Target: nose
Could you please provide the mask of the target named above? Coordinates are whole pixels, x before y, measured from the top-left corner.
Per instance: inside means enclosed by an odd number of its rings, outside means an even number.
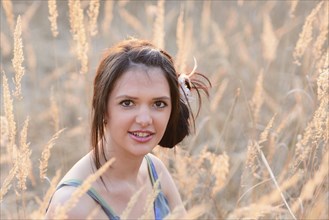
[[[140,124],[142,127],[146,127],[151,124],[152,124],[153,120],[152,119],[151,113],[149,108],[145,107],[141,107],[136,117],[136,123]]]

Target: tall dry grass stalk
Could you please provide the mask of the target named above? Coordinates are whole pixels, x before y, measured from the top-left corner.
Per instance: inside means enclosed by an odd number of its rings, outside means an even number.
[[[273,27],[270,17],[266,12],[263,16],[264,17],[263,22],[263,31],[261,36],[263,53],[262,53],[266,61],[271,62],[276,58],[276,52],[278,44],[279,43],[274,30]]]
[[[16,158],[18,166],[18,170],[16,176],[18,180],[18,187],[21,191],[25,191],[27,189],[26,186],[26,180],[29,174],[31,167],[32,169],[30,158],[32,152],[30,148],[29,147],[29,143],[27,143],[27,131],[29,120],[29,116],[25,121],[22,129],[20,135],[20,146],[17,158]]]
[[[55,141],[58,139],[59,135],[66,129],[61,129],[53,135],[53,136],[48,142],[45,146],[41,154],[40,165],[39,164],[40,175],[40,179],[43,180],[47,178],[46,171],[47,173],[48,165],[48,161],[50,157],[51,153],[52,152],[50,152],[52,148],[55,144]]]
[[[86,34],[84,22],[84,15],[83,10],[81,6],[80,0],[69,0],[68,4],[69,6],[69,12],[70,22],[71,32],[76,45],[76,52],[79,62],[80,60],[81,66],[80,73],[84,74],[88,72],[88,55],[89,47]]]
[[[259,165],[258,158],[258,154],[257,149],[255,143],[255,142],[250,140],[247,147],[246,161],[245,164],[246,165],[245,169],[246,171],[246,168],[249,169],[254,176],[258,176],[257,171],[258,171],[260,166]],[[246,179],[242,178],[242,185],[246,185],[247,184],[243,181]],[[241,175],[244,176],[244,175],[245,174]]]
[[[264,101],[263,98],[263,69],[259,74],[256,82],[253,96],[250,102],[250,106],[253,113],[253,120],[255,126],[258,122],[259,118],[259,114]]]
[[[265,195],[263,195],[258,199],[257,204],[261,204],[274,205],[277,203],[280,203],[281,197],[281,192],[276,189],[273,189],[273,190]],[[282,192],[286,192],[289,189],[296,186],[301,179],[302,177],[303,176],[297,173],[290,178],[286,179],[283,183],[280,184],[280,188]]]
[[[216,112],[216,111],[219,106],[219,104],[221,100],[223,97],[224,92],[226,89],[228,85],[228,79],[224,79],[221,83],[220,87],[218,89],[215,94],[212,98],[211,104],[210,105],[210,109],[212,112]]]
[[[60,179],[61,175],[61,171],[59,168],[56,172],[55,176],[53,177],[50,183],[50,185],[42,200],[39,204],[39,206],[37,210],[31,213],[30,217],[33,219],[43,219],[45,215],[45,212],[54,193],[55,193],[57,185]]]
[[[260,148],[260,147],[257,142],[256,146],[257,150],[260,155],[261,159],[265,166],[275,186],[280,193],[281,197],[281,198],[289,212],[289,213],[293,219],[297,219],[294,213],[291,209],[284,195],[282,190],[279,185],[273,172],[263,152]]]
[[[111,29],[111,24],[113,17],[113,9],[114,1],[106,1],[105,0],[104,5],[105,3],[103,12],[104,16],[102,24],[102,32],[107,35],[108,34],[110,29]]]
[[[174,209],[169,215],[164,218],[166,220],[184,219],[188,219],[190,220],[194,219],[198,219],[203,215],[206,213],[209,208],[210,207],[206,204],[198,204],[200,205],[196,205],[189,209],[187,211],[186,215],[182,216],[181,211],[178,207],[178,209]]]
[[[214,42],[219,49],[220,47],[220,51],[219,51],[222,56],[226,57],[228,56],[230,52],[227,40],[220,28],[216,22],[212,21],[211,24],[211,30],[214,37]]]
[[[328,67],[329,65],[329,51],[327,50],[328,51],[324,51],[321,56],[316,63],[316,68],[318,73],[320,73],[323,69],[324,67]]]
[[[195,168],[195,164],[198,164],[194,160],[187,152],[177,148],[174,167],[175,165],[175,171],[173,174],[174,179],[179,180],[176,183],[181,192],[182,199],[183,198],[188,198],[190,194],[192,196],[193,192],[197,187],[198,182],[198,178],[195,175],[197,174]],[[196,178],[191,178],[193,176]]]
[[[125,1],[124,0],[121,4],[121,0],[119,6],[119,13],[121,17],[133,30],[142,35],[143,35],[147,32],[146,31],[144,27],[140,21],[131,13],[127,11],[125,7],[123,6],[127,5],[122,3],[126,2],[124,3],[128,3]]]
[[[27,131],[29,120],[29,116],[25,121],[22,129],[20,135],[20,145],[15,158],[17,166],[19,166],[17,168],[16,177],[18,181],[17,186],[19,193],[17,190],[16,192],[21,198],[22,210],[23,214],[23,218],[26,218],[26,210],[25,191],[27,190],[26,183],[27,178],[30,173],[32,168],[32,164],[30,160],[30,157],[32,152],[30,148],[29,147],[29,143],[25,143],[27,142]]]
[[[185,22],[182,20],[184,15],[183,11],[181,11],[177,25],[177,31],[176,35],[180,35],[181,36],[177,36],[177,41],[176,39],[178,49],[176,57],[176,64],[178,71],[178,73],[182,73],[186,74],[187,69],[187,65],[186,62],[188,57],[193,49],[192,50],[193,32],[193,21],[189,20]]]
[[[102,211],[102,208],[99,206],[98,206],[94,208],[95,209],[91,211],[86,218],[86,220],[91,220],[95,219],[95,217],[99,211]]]
[[[15,27],[14,21],[14,17],[12,1],[10,0],[3,0],[1,1],[5,12],[8,24],[11,32],[15,31],[14,30],[14,25]]]
[[[224,186],[226,182],[228,174],[229,174],[229,156],[228,156],[225,151],[222,155],[217,155],[219,156],[215,157],[214,156],[215,160],[211,161],[212,165],[212,169],[211,172],[214,177],[216,177],[216,179],[214,187],[212,189],[212,196],[215,197],[215,196]]]
[[[253,203],[249,205],[250,206],[235,209],[233,212],[228,215],[227,219],[273,219],[277,219],[283,211],[280,207],[281,206],[273,206],[265,204],[255,204]]]
[[[155,21],[153,25],[153,42],[160,48],[165,48],[165,40],[164,42],[165,35],[165,31],[164,27],[165,21],[164,23],[165,5],[165,0],[158,0],[157,5],[157,15]]]
[[[259,145],[263,144],[264,142],[268,140],[268,135],[269,137],[270,130],[273,126],[274,121],[276,116],[276,113],[271,119],[267,125],[264,130],[260,135],[259,142],[258,140]]]
[[[141,187],[130,199],[126,207],[122,213],[121,212],[120,218],[123,219],[128,219],[129,215],[131,211],[134,207],[138,201],[139,199],[139,197],[142,192],[145,188],[146,187]]]
[[[57,37],[58,35],[57,19],[58,15],[56,0],[48,0],[48,6],[49,16],[48,18],[50,22],[51,28],[51,30],[53,37]]]
[[[201,42],[205,44],[206,43],[208,43],[209,39],[209,34],[210,36],[209,30],[211,23],[212,25],[211,16],[211,1],[204,1],[203,4],[202,12],[201,17],[201,31],[202,33]]]
[[[289,2],[290,4],[289,16],[292,17],[296,16],[294,14],[296,9],[299,2],[299,0],[293,0]]]
[[[313,38],[312,34],[313,30],[313,24],[316,18],[316,16],[320,10],[323,6],[324,2],[322,0],[312,11],[308,16],[305,21],[302,31],[299,36],[299,38],[296,44],[293,54],[294,60],[295,58],[295,63],[299,65],[301,64],[300,61],[301,58],[304,54],[306,49]]]
[[[55,132],[58,132],[59,130],[59,109],[56,101],[54,95],[53,88],[51,89],[50,102],[50,109],[51,117]]]
[[[328,190],[328,187],[326,188],[325,187],[329,182],[328,180],[329,160],[329,151],[326,151],[322,158],[322,160],[321,164],[319,168],[315,173],[313,177],[314,178],[309,179],[304,186],[303,185],[302,191],[298,199],[294,202],[292,206],[292,210],[295,212],[299,210],[301,206],[301,203],[306,202],[309,200],[313,200],[311,199],[314,198],[315,192],[322,184],[324,187],[324,190],[327,189]],[[321,193],[327,193],[329,192],[325,191]]]
[[[0,44],[1,52],[0,52],[3,57],[7,57],[11,52],[12,51],[11,47],[12,49],[9,39],[10,38],[3,33],[5,32],[0,32]]]
[[[328,151],[328,132],[329,128],[328,119],[328,102],[329,104],[328,92],[329,88],[328,84],[329,72],[327,67],[318,77],[318,99],[319,105],[314,114],[312,120],[308,124],[304,131],[302,137],[299,142],[297,142],[295,150],[295,160],[293,166],[294,171],[301,165],[306,165],[313,161],[312,155],[318,150],[318,146],[323,144]]]
[[[3,76],[2,85],[3,83],[3,97],[4,109],[5,117],[7,122],[8,128],[7,127],[8,132],[8,136],[7,153],[10,157],[10,161],[13,162],[13,150],[16,144],[16,124],[14,116],[14,113],[13,100],[10,92],[7,78],[4,72],[2,72]]]
[[[112,159],[108,160],[104,165],[93,174],[91,175],[85,180],[84,181],[81,186],[80,186],[73,192],[71,197],[70,198],[67,202],[60,206],[56,207],[54,215],[54,219],[67,219],[67,217],[68,217],[66,213],[71,209],[75,207],[81,197],[89,190],[92,185],[92,183],[96,181],[102,174],[106,172],[111,165],[115,160],[113,157]]]
[[[11,187],[11,183],[16,175],[18,168],[17,163],[14,163],[13,167],[10,169],[9,173],[6,177],[2,183],[2,185],[0,191],[0,205],[3,201],[4,197],[7,193]]]
[[[22,36],[21,38],[22,33],[21,18],[22,17],[18,16],[14,34],[14,55],[12,60],[12,64],[15,72],[14,82],[15,86],[15,91],[14,95],[18,98],[22,98],[21,89],[21,80],[24,74],[24,68],[22,64],[24,60],[23,49]]]
[[[150,219],[153,218],[154,214],[153,210],[154,206],[154,202],[160,191],[159,187],[160,183],[159,179],[154,183],[152,192],[148,195],[145,202],[144,211],[143,215],[138,218],[140,220],[146,219]]]
[[[8,122],[6,117],[1,115],[0,118],[0,133],[1,137],[0,142],[0,149],[6,148],[8,143],[9,132],[8,127]],[[2,157],[1,159],[0,163],[1,165]],[[3,157],[4,155],[2,154],[1,156]],[[7,154],[8,156],[8,151]]]
[[[97,35],[98,31],[97,19],[98,19],[100,3],[99,0],[90,0],[89,4],[89,8],[87,13],[89,18],[89,32],[91,36],[93,36]],[[107,11],[106,13],[108,13]]]
[[[328,31],[329,22],[329,18],[328,20],[329,14],[329,9],[328,11],[329,6],[329,2],[327,1],[326,1],[323,6],[321,12],[320,10],[319,15],[317,21],[318,26],[319,30],[320,33],[317,36],[314,43],[312,52],[314,56],[314,60],[316,60],[316,61],[320,59],[322,54],[328,53],[328,35],[329,29]]]
[[[184,15],[184,11],[182,7],[177,21],[176,34],[176,42],[178,50],[177,49],[176,60],[176,65],[179,73],[184,73],[186,68],[186,55],[187,55],[185,47],[186,46],[185,41],[185,30]]]

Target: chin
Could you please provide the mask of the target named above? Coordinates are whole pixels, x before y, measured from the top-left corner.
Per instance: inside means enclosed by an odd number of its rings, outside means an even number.
[[[148,145],[148,146],[137,144],[138,145],[134,145],[133,148],[130,152],[134,155],[139,156],[144,156],[149,153],[154,149],[156,145]]]

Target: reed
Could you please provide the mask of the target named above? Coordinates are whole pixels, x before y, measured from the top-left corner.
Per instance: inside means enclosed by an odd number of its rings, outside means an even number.
[[[185,39],[185,30],[184,15],[184,11],[182,7],[180,10],[180,13],[177,21],[176,34],[176,42],[177,46],[176,63],[177,68],[179,73],[184,73],[184,72],[186,68],[186,56]]]
[[[140,21],[131,13],[124,7],[125,5],[125,1],[122,2],[120,1],[121,4],[119,4],[119,13],[121,17],[129,26],[135,30],[137,34],[143,35],[146,31],[144,27]]]
[[[153,27],[153,42],[160,48],[165,48],[165,40],[164,42],[165,36],[164,23],[165,5],[165,1],[163,0],[158,0],[157,5],[157,13],[155,21]]]
[[[22,66],[24,59],[23,49],[22,36],[21,38],[22,32],[22,27],[21,18],[22,17],[18,16],[14,34],[14,55],[12,60],[12,64],[15,72],[14,82],[15,86],[15,94],[14,92],[15,97],[16,97],[20,99],[22,98],[21,89],[21,80],[24,74],[25,70],[26,69]]]
[[[317,13],[318,13],[323,6],[324,2],[322,0],[311,12],[306,19],[301,33],[300,32],[299,38],[296,44],[293,55],[295,60],[296,64],[301,65],[300,60],[299,62],[300,59],[304,54],[306,50],[313,38],[313,33],[312,35],[313,29],[313,24],[316,18]]]
[[[102,24],[102,32],[106,35],[108,34],[110,29],[111,29],[111,23],[113,19],[113,7],[114,1],[105,1],[104,4],[104,16]]]
[[[53,135],[53,136],[48,142],[45,146],[41,154],[40,165],[39,164],[40,175],[40,179],[43,180],[47,178],[46,171],[47,173],[48,166],[48,162],[51,155],[51,149],[52,149],[54,145],[56,140],[57,140],[59,136],[65,129],[61,129]]]
[[[39,205],[38,209],[31,213],[30,217],[32,218],[30,219],[40,219],[44,218],[45,212],[47,209],[50,201],[52,197],[56,190],[57,184],[58,184],[61,177],[61,171],[59,168],[56,172],[55,176],[53,177],[50,183],[50,185],[47,191],[43,196],[42,200],[39,204]]]
[[[76,48],[75,49],[77,57],[81,64],[81,66],[80,73],[84,74],[88,72],[88,56],[89,46],[87,40],[86,32],[84,22],[84,15],[83,10],[81,6],[80,0],[69,0],[68,4],[69,6],[70,25],[73,38],[76,44]]]
[[[137,219],[148,219],[153,218],[154,214],[154,202],[160,191],[159,186],[160,182],[159,179],[154,183],[152,191],[147,197],[145,201],[144,212],[144,214]]]
[[[2,1],[1,1],[5,12],[7,21],[10,29],[13,33],[14,30],[15,23],[14,20],[15,16],[13,12],[13,5],[11,0],[4,0]]]
[[[97,19],[98,19],[100,3],[99,0],[90,0],[89,6],[88,13],[87,12],[89,19],[89,32],[91,36],[93,36],[97,35],[98,31],[98,25]]]
[[[57,19],[58,15],[56,0],[48,0],[48,3],[49,17],[48,17],[50,22],[51,30],[53,37],[57,37],[58,35]]]
[[[16,144],[16,123],[14,113],[13,100],[10,92],[7,78],[4,72],[2,72],[3,76],[2,84],[3,90],[3,94],[4,112],[7,123],[8,136],[7,153],[9,155],[11,163],[13,163],[13,151]]]
[[[74,207],[75,207],[81,197],[82,196],[88,191],[92,184],[94,182],[105,172],[106,172],[111,165],[115,160],[114,158],[113,158],[109,160],[99,169],[96,172],[85,179],[81,186],[78,187],[74,192],[71,197],[67,202],[60,206],[56,207],[54,217],[54,219],[67,219],[67,212]]]
[[[264,101],[263,97],[263,69],[259,74],[255,85],[254,92],[253,96],[250,102],[251,109],[253,113],[253,120],[255,126],[258,123],[259,119],[259,114]]]
[[[18,180],[18,188],[21,192],[26,190],[27,189],[26,184],[26,179],[29,173],[31,168],[31,164],[30,157],[32,152],[30,148],[29,147],[29,143],[25,143],[27,142],[27,130],[29,122],[29,118],[27,118],[24,123],[23,127],[20,134],[20,146],[18,154],[16,160],[17,165],[18,163],[18,168],[17,172],[16,177]]]
[[[277,47],[279,42],[274,30],[272,24],[271,20],[268,14],[264,14],[263,27],[263,31],[261,36],[262,42],[262,47],[263,51],[262,53],[266,61],[271,62],[276,58],[276,53]]]
[[[126,207],[122,213],[121,212],[120,218],[123,219],[130,219],[128,218],[131,211],[134,207],[135,206],[139,199],[140,194],[142,193],[145,188],[146,187],[141,187],[130,199]]]
[[[0,202],[1,204],[3,200],[5,195],[7,194],[10,189],[12,185],[11,183],[15,177],[18,169],[17,163],[16,162],[9,172],[9,174],[7,175],[2,183],[2,185],[0,191]]]

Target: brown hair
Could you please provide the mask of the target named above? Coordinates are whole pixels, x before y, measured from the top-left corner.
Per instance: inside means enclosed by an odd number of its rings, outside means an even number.
[[[158,144],[163,147],[171,148],[183,140],[190,132],[190,115],[192,115],[192,120],[194,125],[194,118],[189,104],[180,98],[178,75],[176,71],[172,57],[166,52],[157,48],[148,41],[135,39],[131,39],[123,41],[107,50],[102,59],[97,70],[94,82],[94,92],[92,102],[92,115],[91,138],[91,145],[94,151],[94,156],[97,169],[101,167],[100,160],[101,153],[106,160],[103,141],[104,137],[104,124],[108,101],[109,96],[117,80],[134,64],[142,64],[149,66],[160,67],[164,73],[169,85],[170,91],[172,110],[164,135]],[[186,82],[187,87],[196,89],[199,99],[199,104],[201,104],[199,89],[202,89],[208,96],[207,85],[199,80],[191,80],[191,83]],[[204,76],[200,74],[194,74],[197,76],[202,76],[210,84],[209,80]]]

